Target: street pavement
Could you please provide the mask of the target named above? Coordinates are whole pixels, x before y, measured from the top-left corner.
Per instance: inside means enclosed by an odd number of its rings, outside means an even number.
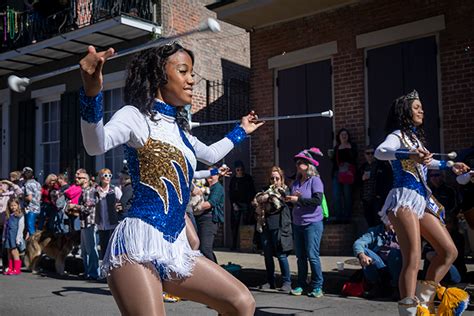
[[[264,291],[258,290],[258,285],[265,282],[265,273],[263,257],[258,254],[253,254],[218,251],[216,255],[220,264],[227,264],[231,262],[239,265],[243,268],[237,275],[250,289],[255,298],[257,306],[256,315],[374,315],[397,315],[397,306],[395,302],[387,301],[371,301],[363,299],[342,297],[338,295],[342,284],[358,267],[352,257],[322,257],[322,263],[325,279],[325,296],[321,298],[310,298],[306,296],[295,297],[290,295],[272,290]],[[76,275],[71,274],[65,277],[58,276],[51,272],[35,275],[25,272],[18,276],[6,276],[0,275],[0,315],[120,315],[106,282],[94,282],[82,280]],[[188,301],[183,301],[176,303],[165,303],[167,315],[217,315],[214,311],[201,304]],[[296,260],[295,256],[290,256],[290,267],[294,278],[296,274]],[[337,271],[336,262],[345,262],[344,271]],[[218,284],[203,284],[203,286],[218,286]],[[470,310],[464,315],[474,315]],[[161,294],[157,293],[158,300]]]

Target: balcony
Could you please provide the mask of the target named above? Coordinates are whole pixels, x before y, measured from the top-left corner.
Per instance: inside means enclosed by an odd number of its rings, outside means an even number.
[[[0,6],[0,77],[1,76],[51,62],[55,62],[70,57],[83,54],[89,44],[102,48],[133,40],[151,33],[161,35],[161,6],[159,0],[149,1],[78,0],[74,1],[66,1],[54,0],[36,2],[24,11],[13,10],[9,7]],[[47,3],[48,8],[37,5],[42,3]],[[63,7],[58,3],[67,3]],[[3,13],[1,9],[6,8]]]

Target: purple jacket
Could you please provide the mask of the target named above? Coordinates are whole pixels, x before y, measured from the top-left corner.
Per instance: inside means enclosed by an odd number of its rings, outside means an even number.
[[[321,205],[313,206],[302,206],[301,203],[296,203],[293,209],[293,224],[302,226],[307,225],[312,223],[322,221],[323,218]],[[299,180],[297,180],[292,184],[291,189],[291,194],[294,195],[298,192],[300,193],[300,198],[308,199],[312,199],[314,193],[321,193],[321,198],[324,191],[324,186],[319,176],[313,176],[301,184]]]

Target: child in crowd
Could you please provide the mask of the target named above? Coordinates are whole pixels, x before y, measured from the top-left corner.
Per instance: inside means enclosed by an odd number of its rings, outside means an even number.
[[[20,206],[20,202],[18,198],[12,197],[8,202],[6,213],[6,216],[3,243],[4,247],[8,250],[8,269],[3,273],[6,275],[16,275],[21,274],[21,268],[20,251],[24,250],[24,244],[23,233],[25,225],[23,211]]]

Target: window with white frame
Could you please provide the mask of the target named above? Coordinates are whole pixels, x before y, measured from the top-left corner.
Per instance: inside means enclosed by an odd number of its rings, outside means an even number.
[[[41,108],[42,113],[41,132],[42,137],[41,144],[43,157],[43,176],[45,177],[51,173],[58,173],[60,166],[60,101],[43,102]]]
[[[123,97],[123,88],[117,88],[104,91],[104,124],[108,122],[115,112],[121,108],[124,104]],[[124,152],[123,146],[119,146],[105,153],[100,159],[102,163],[97,166],[103,165],[102,166],[111,170],[111,171],[117,181],[118,177],[116,177],[123,168]]]

